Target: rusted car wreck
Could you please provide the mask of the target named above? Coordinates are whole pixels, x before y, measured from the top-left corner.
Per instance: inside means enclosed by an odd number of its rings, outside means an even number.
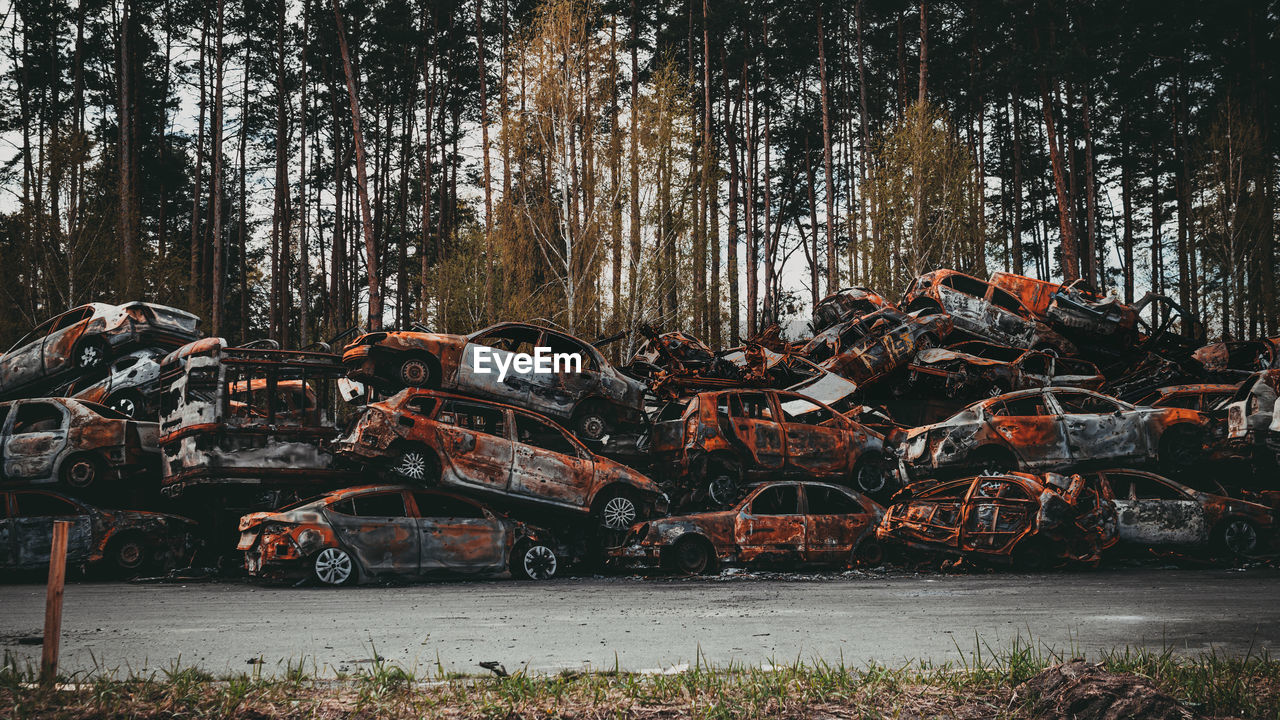
[[[99,491],[105,481],[138,479],[148,474],[153,478],[159,464],[156,423],[139,421],[95,403],[65,398],[47,398],[0,403],[0,456],[3,460],[3,477],[4,481],[31,484],[61,483],[67,489]]]

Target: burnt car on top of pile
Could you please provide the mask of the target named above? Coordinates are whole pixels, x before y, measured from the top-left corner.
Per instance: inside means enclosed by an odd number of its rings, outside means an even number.
[[[667,499],[657,485],[645,475],[590,451],[575,437],[544,416],[506,405],[429,390],[407,389],[387,400],[370,404],[353,428],[335,446],[338,453],[351,459],[378,464],[418,486],[437,486],[484,495],[502,502],[592,515],[608,530],[622,531],[640,518],[667,511]]]
[[[90,303],[70,310],[42,323],[17,341],[0,359],[0,400],[37,394],[68,375],[98,370],[110,359],[133,348],[145,345],[176,347],[199,337],[197,316],[171,307],[140,302],[121,305]]]
[[[1044,387],[1074,387],[1097,390],[1105,379],[1094,364],[1074,358],[1064,358],[1034,350],[1026,350],[979,341],[969,341],[942,348],[934,348],[921,351],[910,365],[908,380],[914,386],[939,390],[949,397],[978,397],[999,395],[1014,390]]]
[[[323,585],[342,586],[379,578],[427,576],[442,573],[498,573],[509,570],[513,577],[544,580],[556,575],[560,562],[555,544],[545,531],[514,521],[472,500],[442,491],[394,485],[369,485],[336,491],[272,512],[252,513],[241,518],[239,549],[245,553],[245,567],[250,575],[262,578],[309,578]]]
[[[711,571],[722,564],[799,565],[845,566],[858,563],[877,563],[881,553],[873,535],[884,512],[878,504],[848,489],[818,482],[780,481],[759,484],[731,509],[655,519],[634,525],[621,546],[610,551],[610,558],[625,564],[663,567],[693,574]]]
[[[701,393],[686,403],[668,403],[654,423],[649,442],[657,476],[681,506],[704,501],[721,508],[735,501],[741,488],[748,482],[780,477],[832,481],[873,495],[884,491],[887,483],[886,462],[892,453],[880,434],[814,400],[795,392],[767,390],[731,390]]]
[[[1226,405],[1239,388],[1239,384],[1219,384],[1201,383],[1199,384],[1171,385],[1158,388],[1138,398],[1132,404],[1153,407],[1174,407],[1195,410],[1206,414],[1215,420],[1226,420]]]
[[[128,353],[112,361],[106,369],[105,376],[86,375],[56,390],[55,395],[102,404],[130,417],[151,420],[157,418],[160,392],[163,388],[161,381],[161,363],[169,351],[161,348],[150,347]]]
[[[56,521],[72,522],[68,532],[67,563],[74,566],[97,566],[127,577],[144,570],[165,569],[184,566],[194,551],[192,536],[195,524],[186,518],[161,513],[102,509],[58,493],[41,490],[0,491],[0,569],[32,569],[48,566],[53,526]]]
[[[919,352],[938,345],[952,330],[951,318],[945,314],[903,313],[894,308],[884,308],[868,315],[850,318],[818,334],[801,349],[800,353],[821,368],[866,386],[905,366]]]
[[[1041,476],[1019,473],[1005,473],[908,486],[888,509],[877,530],[877,537],[888,546],[894,545],[925,552],[959,556],[994,563],[1038,567],[1068,563],[1097,564],[1103,552],[1117,542],[1116,509],[1102,497],[1097,485],[1078,475],[1067,477],[1053,473]]]
[[[1225,341],[1202,346],[1191,355],[1208,373],[1243,378],[1250,374],[1280,366],[1280,336],[1242,341]]]
[[[819,300],[814,306],[810,326],[812,333],[817,334],[851,316],[863,316],[887,307],[894,307],[893,303],[873,291],[863,287],[852,287],[842,289]]]
[[[1188,409],[1138,407],[1086,389],[1049,388],[1017,391],[971,404],[943,422],[909,429],[902,450],[903,469],[913,479],[976,471],[1056,471],[1102,463],[1157,461],[1171,472],[1186,469],[1202,458],[1209,420],[1204,414]]]
[[[345,370],[333,353],[230,346],[223,338],[206,338],[174,351],[162,361],[160,427],[162,493],[175,498],[195,491],[212,493],[238,507],[279,504],[266,496],[304,492],[308,494],[351,484],[362,477],[357,470],[340,466],[329,446],[354,411],[342,399],[339,384],[345,382]],[[222,502],[213,507],[221,511],[230,507]]]
[[[1071,356],[1077,354],[1076,346],[1036,317],[1015,295],[993,284],[953,270],[937,270],[920,276],[909,286],[901,304],[908,312],[945,313],[950,315],[954,325],[954,332],[969,338],[985,340],[995,343]]]
[[[644,384],[618,371],[591,344],[560,331],[532,324],[511,322],[497,324],[468,335],[399,331],[367,333],[356,338],[344,349],[342,357],[352,379],[377,384],[390,393],[409,387],[455,391],[527,408],[568,423],[578,436],[596,442],[621,428],[639,427],[644,421]],[[539,372],[537,367],[522,361],[533,357],[541,347],[553,372]],[[504,376],[496,368],[508,367]],[[572,357],[580,358],[580,364],[570,361]]]
[[[1118,521],[1119,543],[1141,548],[1188,548],[1209,547],[1212,551],[1239,556],[1251,555],[1264,549],[1274,534],[1274,518],[1266,505],[1199,491],[1154,473],[1122,468],[1114,468],[1089,473],[1090,478],[1095,478],[1104,497],[1115,505]]]
[[[135,420],[102,405],[68,398],[43,398],[0,403],[0,453],[3,480],[28,484],[60,483],[73,490],[98,490],[110,480],[133,480],[158,468],[157,423]]]

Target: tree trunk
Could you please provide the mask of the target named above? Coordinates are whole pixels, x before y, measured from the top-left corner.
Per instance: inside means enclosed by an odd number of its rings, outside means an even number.
[[[212,126],[212,194],[213,216],[212,271],[211,278],[213,290],[211,300],[212,336],[222,336],[225,330],[223,317],[224,275],[224,265],[222,193],[222,134],[224,121],[223,94],[223,78],[224,74],[223,51],[224,1],[217,0],[215,34],[215,71],[214,112]]]
[[[832,294],[838,290],[839,280],[839,272],[835,245],[835,211],[834,207],[835,179],[833,168],[831,126],[829,100],[829,87],[826,60],[822,14],[819,12],[817,26],[819,71],[821,90],[821,104],[824,152],[824,174],[826,229],[826,294]]]

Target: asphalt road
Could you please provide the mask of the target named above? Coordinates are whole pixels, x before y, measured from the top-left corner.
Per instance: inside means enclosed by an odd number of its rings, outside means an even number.
[[[910,659],[957,661],[983,643],[983,653],[1010,647],[1016,638],[1071,655],[1139,645],[1191,654],[1209,650],[1238,655],[1280,648],[1280,571],[1269,569],[1229,570],[1134,569],[1052,574],[910,575],[847,574],[782,580],[738,575],[709,578],[582,578],[530,583],[503,580],[342,589],[261,587],[237,582],[179,585],[72,583],[65,591],[63,670],[164,671],[176,662],[218,673],[252,671],[251,660],[261,656],[263,673],[281,673],[291,662],[323,674],[356,670],[377,655],[425,674],[440,665],[451,671],[481,672],[476,663],[497,659],[510,670],[526,665],[541,672],[583,667],[658,670],[693,662],[765,664],[820,658],[832,663],[899,662]],[[19,660],[38,662],[44,591],[39,584],[0,584],[0,651]]]

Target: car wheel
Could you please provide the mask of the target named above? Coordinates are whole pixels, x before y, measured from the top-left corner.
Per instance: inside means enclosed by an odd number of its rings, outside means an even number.
[[[346,551],[336,547],[331,547],[323,550],[316,555],[313,561],[313,572],[315,579],[323,585],[334,586],[340,586],[350,584],[354,581],[356,576],[354,560]]]
[[[992,398],[997,397],[1010,391],[999,382],[994,382],[988,387],[986,396]]]
[[[726,461],[719,461],[711,464],[707,482],[707,495],[712,504],[719,507],[727,507],[737,499],[740,487],[741,473],[736,464]]]
[[[84,490],[93,486],[104,472],[103,464],[94,456],[86,454],[69,457],[61,467],[61,480],[67,487],[79,490]]]
[[[393,473],[415,484],[422,486],[428,486],[435,485],[439,479],[439,469],[437,461],[429,450],[413,447],[403,451],[392,466]]]
[[[116,539],[112,542],[106,558],[118,573],[125,576],[132,576],[146,564],[147,556],[146,545],[140,536],[134,535],[128,535]]]
[[[132,418],[137,419],[142,412],[144,401],[140,393],[132,390],[125,390],[113,395],[106,400],[105,405]]]
[[[672,549],[672,566],[681,572],[688,574],[696,575],[705,573],[711,565],[712,556],[711,549],[708,543],[700,538],[688,538],[678,541]]]
[[[81,342],[75,351],[74,358],[76,367],[82,370],[87,370],[97,368],[107,360],[106,346],[100,339],[91,338]]]
[[[639,509],[631,496],[624,491],[613,491],[597,501],[597,513],[601,526],[609,530],[622,531],[629,529],[639,518]]]
[[[1049,565],[1050,557],[1047,546],[1033,538],[1025,538],[1013,550],[1011,554],[1011,561],[1015,567],[1029,571],[1037,571],[1046,569]]]
[[[875,567],[881,565],[885,559],[885,553],[883,545],[873,537],[869,537],[860,542],[854,549],[852,555],[852,565],[863,567]]]
[[[887,484],[886,473],[879,457],[864,457],[858,461],[853,471],[853,484],[858,491],[868,495],[872,495],[882,492]]]
[[[1219,548],[1236,556],[1248,555],[1255,551],[1258,545],[1259,537],[1258,531],[1249,521],[1239,518],[1233,518],[1226,521],[1218,528],[1216,540]]]
[[[1185,470],[1201,459],[1201,443],[1196,433],[1184,427],[1173,427],[1166,431],[1160,441],[1158,463],[1167,473],[1172,474]]]
[[[593,441],[599,441],[608,435],[610,431],[610,424],[604,406],[593,404],[579,411],[574,421],[575,431],[580,438]]]
[[[510,570],[513,577],[525,580],[547,580],[555,576],[559,566],[559,559],[554,550],[545,543],[526,541],[519,542],[510,557]]]
[[[407,359],[400,365],[399,372],[400,381],[406,386],[417,388],[428,387],[432,379],[432,369],[430,363],[424,358],[415,356]]]

